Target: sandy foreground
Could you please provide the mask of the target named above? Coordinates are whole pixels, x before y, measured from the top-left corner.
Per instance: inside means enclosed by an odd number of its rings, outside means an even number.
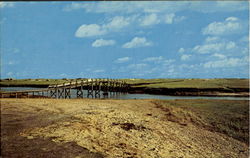
[[[3,157],[73,157],[82,158],[91,157],[95,158],[104,157],[117,158],[121,157],[128,158],[177,158],[190,158],[213,157],[217,158],[226,157],[231,157],[240,158],[248,157],[248,146],[244,143],[220,133],[212,132],[196,126],[191,123],[184,125],[166,120],[164,112],[154,104],[154,100],[114,100],[80,99],[63,100],[49,99],[1,99],[1,153]]]

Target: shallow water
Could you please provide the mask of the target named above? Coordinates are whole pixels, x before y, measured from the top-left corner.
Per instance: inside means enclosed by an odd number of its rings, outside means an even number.
[[[120,99],[160,99],[164,100],[177,99],[216,99],[235,100],[250,100],[250,98],[246,97],[215,97],[197,96],[173,96],[163,95],[145,94],[128,94],[118,93],[109,93],[109,97],[107,98]],[[14,91],[27,90],[38,89],[40,88],[34,87],[1,87],[1,91]],[[71,89],[71,98],[75,98],[77,97],[76,94],[77,91],[75,89]],[[87,98],[87,90],[84,90],[83,93],[83,97],[86,98]],[[47,91],[46,93],[45,91],[44,96],[48,96]],[[40,95],[43,93],[35,93],[35,95]],[[101,91],[101,95],[100,98],[104,98]],[[91,99],[91,96],[90,97]]]

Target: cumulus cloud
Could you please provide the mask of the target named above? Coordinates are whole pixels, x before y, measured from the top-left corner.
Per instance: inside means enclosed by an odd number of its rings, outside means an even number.
[[[99,39],[95,40],[92,44],[93,47],[99,47],[106,46],[110,46],[115,44],[115,41],[113,40],[106,40],[102,39]]]
[[[129,42],[126,43],[121,47],[126,48],[132,48],[143,47],[152,46],[153,44],[152,42],[148,41],[147,40],[145,37],[135,37]]]
[[[14,6],[14,2],[0,2],[0,8],[2,8],[13,7]]]
[[[158,63],[156,64],[160,67],[168,66],[174,62],[176,60],[171,59],[167,59],[161,56],[156,57],[158,56],[154,57],[149,57],[145,58],[141,61],[146,62],[147,62],[151,64],[152,63]],[[157,67],[157,68],[154,69],[161,69]]]
[[[115,29],[120,29],[125,27],[129,25],[131,20],[132,20],[132,19],[128,17],[126,18],[122,16],[115,16],[115,17],[111,19],[111,21],[103,26],[103,28],[110,29],[110,30]]]
[[[158,24],[164,22],[168,24],[172,24],[174,22],[178,22],[186,18],[176,16],[173,14],[167,14],[165,18],[159,16],[155,13],[153,13],[142,17],[141,15],[133,15],[125,17],[123,16],[116,16],[107,20],[107,22],[103,24],[84,24],[79,27],[75,33],[75,36],[81,38],[97,36],[105,35],[112,32],[117,32],[122,30],[123,29],[132,25],[136,27],[141,26],[149,26]],[[73,7],[78,7],[78,5],[77,5]]]
[[[206,43],[212,43],[220,40],[220,38],[216,36],[208,36],[205,40]]]
[[[143,63],[139,63],[137,64],[131,64],[127,66],[127,68],[132,69],[141,69],[147,66],[148,65]]]
[[[221,36],[225,35],[238,34],[243,32],[245,28],[244,24],[238,18],[234,17],[228,17],[222,22],[214,22],[210,23],[207,27],[203,28],[202,33],[205,35],[212,35]]]
[[[100,26],[96,24],[91,24],[87,25],[83,24],[85,25],[81,25],[77,30],[75,34],[76,37],[90,37],[95,36],[102,35],[106,34],[106,30],[102,30],[104,29]]]
[[[165,23],[168,24],[172,24],[174,20],[175,14],[171,13],[173,14],[169,14],[165,15]]]
[[[180,22],[186,19],[186,17],[184,16],[175,16],[174,22],[175,21],[176,22]]]
[[[143,59],[143,61],[148,62],[160,62],[164,60],[165,59],[161,56],[157,57],[150,57]]]
[[[115,60],[115,63],[124,63],[129,61],[130,60],[132,59],[129,57],[121,57],[123,58],[119,58]]]
[[[141,20],[141,24],[139,25],[143,26],[147,26],[154,25],[160,23],[160,19],[159,21],[157,14],[153,13],[151,14],[146,16]]]
[[[177,16],[173,13],[167,14],[163,16],[164,15],[157,15],[156,13],[152,13],[148,15],[140,19],[139,19],[141,27],[142,26],[148,26],[155,25],[160,23],[171,24],[183,21],[183,20],[187,18],[183,16]]]
[[[180,53],[184,53],[185,51],[185,49],[183,48],[181,48],[177,51]]]
[[[213,68],[228,67],[236,67],[244,65],[248,64],[247,63],[246,59],[242,58],[226,58],[224,59],[215,61],[211,61],[204,63],[203,67],[204,66],[206,68]]]
[[[181,60],[184,61],[186,61],[190,59],[191,55],[187,55],[185,54],[181,56]]]
[[[84,24],[80,26],[77,30],[75,34],[76,37],[82,38],[86,37],[99,36],[104,35],[111,32],[116,31],[117,31],[126,27],[130,25],[130,24],[135,18],[135,16],[127,17],[120,16],[116,16],[112,18],[107,23],[102,25],[94,24]]]
[[[228,52],[228,51],[233,49],[236,48],[236,43],[231,41],[227,42],[223,42],[209,43],[205,43],[202,45],[198,45],[193,48],[192,51],[197,53],[204,54],[213,53],[224,52]]]
[[[222,59],[226,58],[226,56],[222,54],[216,53],[211,56]]]

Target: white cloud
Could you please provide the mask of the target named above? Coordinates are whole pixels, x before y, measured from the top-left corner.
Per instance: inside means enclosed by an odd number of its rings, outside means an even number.
[[[177,51],[180,53],[184,53],[185,51],[185,49],[183,48],[181,48]]]
[[[176,61],[173,59],[167,59],[162,62],[163,66],[166,66],[171,64]]]
[[[184,20],[185,19],[187,18],[183,16],[175,16],[175,14],[173,13],[166,14],[165,16],[159,16],[155,13],[151,13],[153,14],[150,14],[146,16],[139,20],[140,21],[140,25],[143,26],[147,26],[159,24],[159,23],[172,24],[175,22],[179,22]]]
[[[136,64],[132,64],[128,65],[128,67],[126,68],[133,69],[141,69],[147,66],[148,65],[143,63],[140,63]]]
[[[110,30],[115,29],[120,29],[125,27],[129,25],[131,20],[131,18],[125,18],[122,16],[117,16],[113,18],[112,19],[109,23],[108,23],[103,26],[103,28],[110,29]]]
[[[147,1],[141,2],[134,2],[136,1],[131,2],[125,1],[127,2],[118,2],[111,1],[107,2],[103,2],[89,3],[82,2],[84,3],[75,3],[75,2],[65,8],[68,11],[78,9],[83,9],[87,12],[102,13],[136,13],[140,12],[149,13],[174,13],[185,10],[190,10],[200,12],[232,12],[236,11],[247,10],[248,8],[248,3],[246,2],[237,2],[239,1],[230,2],[220,1],[222,2],[208,1],[203,2],[191,1],[183,1],[179,2],[175,1],[174,2],[168,1],[146,2]]]
[[[8,60],[7,65],[15,65],[19,63],[18,61],[9,61]]]
[[[147,40],[145,37],[135,37],[129,42],[126,43],[121,47],[126,48],[132,48],[141,47],[152,46],[153,44],[152,42],[148,41]]]
[[[148,62],[160,62],[164,60],[165,59],[161,56],[157,57],[150,57],[143,59],[143,61]]]
[[[154,13],[151,14],[146,16],[141,20],[141,24],[139,25],[143,26],[147,26],[154,25],[160,23],[160,20],[159,20],[157,15]]]
[[[14,2],[0,2],[0,8],[13,7],[14,6]]]
[[[249,42],[250,40],[250,36],[244,36],[239,40],[242,42]]]
[[[244,24],[238,18],[234,17],[228,17],[225,21],[221,22],[216,22],[210,23],[207,27],[203,28],[202,33],[205,35],[218,35],[216,36],[223,35],[238,34],[243,32],[245,28]]]
[[[230,50],[231,49],[235,48],[236,46],[235,42],[230,41],[230,43],[229,41],[226,45],[226,49]]]
[[[230,1],[216,1],[216,6],[215,10],[216,8],[219,12],[221,8],[221,12],[232,12],[246,10],[248,7],[248,2]]]
[[[102,27],[96,24],[91,24],[87,25],[83,24],[85,25],[81,25],[78,29],[75,34],[76,37],[90,37],[95,36],[102,35],[106,34],[106,31],[102,29]]]
[[[59,74],[60,77],[65,78],[69,77],[70,76],[65,73],[61,73],[63,74]]]
[[[220,38],[216,36],[208,36],[205,40],[206,44],[207,43],[213,42],[212,43],[220,40]]]
[[[179,16],[175,17],[174,21],[176,22],[180,22],[186,19],[186,17],[184,16]]]
[[[215,44],[210,44],[198,45],[193,48],[193,51],[201,54],[205,54],[209,53],[218,52],[224,47],[224,44],[220,43],[213,43]]]
[[[239,58],[226,58],[226,59],[214,61],[210,61],[203,64],[205,65],[202,65],[206,68],[214,68],[229,67],[236,67],[248,64],[249,63],[245,60],[247,59],[241,58],[243,59]]]
[[[168,24],[172,24],[174,20],[175,14],[171,13],[173,14],[169,14],[165,15],[165,23]]]
[[[104,35],[111,32],[118,31],[128,26],[135,20],[136,16],[126,17],[120,16],[116,16],[112,18],[111,18],[108,23],[102,25],[94,24],[88,24],[90,25],[85,24],[81,25],[78,29],[75,34],[76,37],[81,37],[79,38],[88,37]]]
[[[235,48],[236,48],[236,46],[235,42],[229,41],[230,42],[210,43],[205,43],[202,45],[198,45],[193,48],[192,51],[198,53],[203,54],[214,53],[218,53],[222,52],[224,53],[229,51]]]
[[[181,60],[184,61],[186,61],[190,59],[191,55],[187,55],[185,54],[181,56]]]
[[[7,76],[13,76],[15,74],[13,72],[9,72],[8,71]]]
[[[99,39],[95,40],[92,44],[93,47],[99,47],[106,46],[110,46],[115,44],[115,41],[113,40],[106,40],[102,39]]]
[[[226,58],[226,56],[222,54],[216,53],[211,56],[222,59]]]
[[[129,61],[130,60],[132,59],[129,57],[123,57],[122,58],[118,58],[116,61],[115,59],[115,63],[124,63]]]
[[[93,71],[95,73],[101,73],[106,71],[102,69],[98,69]]]
[[[165,59],[164,57],[160,56],[158,57],[149,57],[142,60],[145,62],[151,62],[159,64],[161,66],[166,66],[171,64],[176,60],[170,59]]]
[[[228,19],[227,17],[225,21],[236,21],[240,20],[236,17],[228,17]]]

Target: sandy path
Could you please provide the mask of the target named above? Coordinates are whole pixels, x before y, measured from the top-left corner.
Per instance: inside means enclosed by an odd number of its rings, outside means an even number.
[[[25,120],[26,124],[19,128],[18,135],[27,140],[44,139],[49,139],[58,144],[75,143],[79,146],[84,148],[93,153],[100,153],[107,157],[112,157],[116,158],[121,157],[155,158],[176,157],[194,158],[207,157],[247,157],[248,149],[247,145],[241,142],[222,134],[208,131],[195,126],[191,124],[185,125],[181,125],[177,123],[168,121],[165,118],[164,111],[156,107],[152,100],[102,100],[80,99],[65,100],[47,99],[1,99],[1,117],[7,119],[1,119],[2,128],[8,125],[8,121],[12,121]],[[84,157],[84,154],[78,153],[77,157]],[[8,137],[8,132],[4,136]]]

